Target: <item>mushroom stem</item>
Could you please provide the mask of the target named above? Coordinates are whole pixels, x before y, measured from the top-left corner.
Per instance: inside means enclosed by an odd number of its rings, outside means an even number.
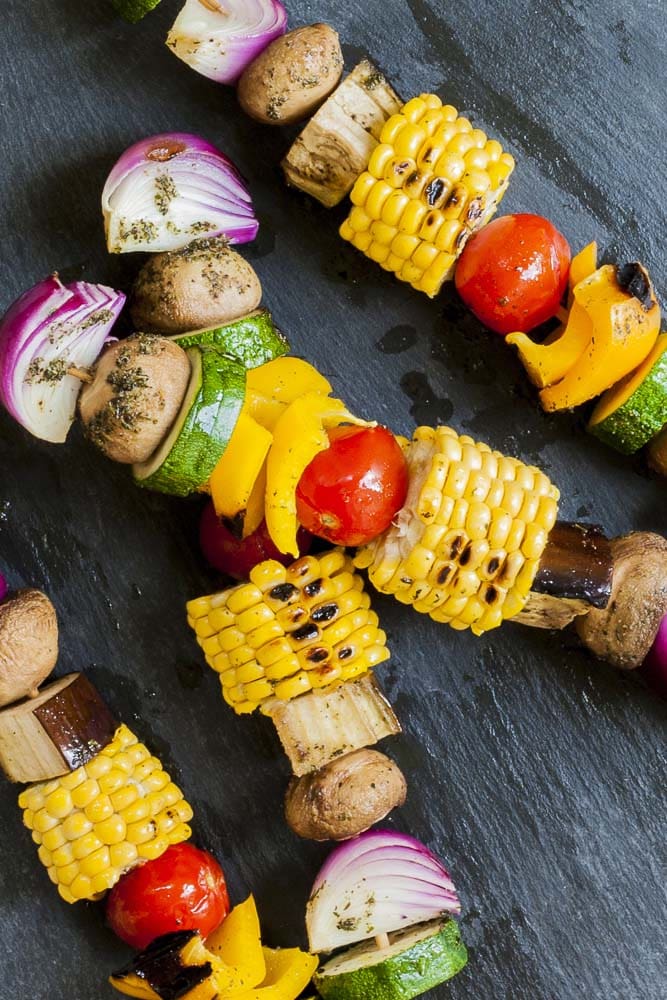
[[[89,370],[79,368],[75,366],[69,366],[66,373],[84,383],[90,384],[94,381],[94,377]]]
[[[375,942],[378,949],[383,950],[389,948],[390,944],[389,938],[387,933],[382,933],[375,936]]]

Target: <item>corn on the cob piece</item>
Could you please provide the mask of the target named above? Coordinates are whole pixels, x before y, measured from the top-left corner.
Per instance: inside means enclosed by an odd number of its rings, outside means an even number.
[[[187,607],[189,622],[210,666],[219,673],[225,701],[240,715],[260,708],[266,713],[273,701],[288,701],[306,693],[355,678],[389,657],[385,633],[380,629],[377,616],[370,608],[370,597],[363,591],[363,579],[354,573],[353,563],[340,549],[319,555],[303,557],[286,568],[276,561],[266,560],[252,570],[249,582],[210,596],[190,601]]]
[[[341,236],[400,279],[433,297],[453,274],[455,263],[470,235],[490,219],[505,192],[509,177],[514,168],[514,158],[495,140],[489,140],[483,131],[475,128],[451,106],[443,106],[441,99],[430,93],[411,100],[387,121],[380,136],[380,144],[372,152],[366,171],[360,175],[351,192],[352,209],[340,229]]]
[[[192,809],[160,763],[126,726],[121,725],[110,743],[88,763],[63,777],[27,788],[19,797],[24,823],[31,831],[40,858],[63,899],[71,903],[84,899],[94,899],[112,887],[126,871],[142,861],[156,859],[171,845],[187,840],[192,835],[188,822],[192,817]]]
[[[269,713],[296,777],[316,771],[346,754],[375,744],[384,738],[401,732],[400,724],[373,674],[369,672],[361,678],[324,691],[317,691],[288,702],[273,702]]]
[[[407,501],[392,527],[358,553],[354,564],[368,569],[373,586],[439,621],[481,634],[520,612],[526,602],[557,513],[558,491],[540,470],[507,457],[447,427],[419,427],[406,453],[410,479]]]

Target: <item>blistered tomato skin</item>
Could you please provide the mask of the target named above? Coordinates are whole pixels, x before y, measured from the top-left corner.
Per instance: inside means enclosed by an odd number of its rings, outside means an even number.
[[[555,315],[561,303],[566,289],[571,257],[570,248],[564,236],[545,218],[529,214],[518,214],[500,217],[489,223],[469,240],[458,262],[455,277],[457,291],[465,303],[480,321],[491,330],[504,335],[514,332],[528,332]]]
[[[354,546],[365,544],[387,529],[406,499],[408,483],[407,465],[402,451],[391,432],[383,427],[368,428],[340,427],[329,432],[330,447],[317,455],[306,469],[297,487],[297,517],[310,532],[335,544]]]
[[[288,565],[294,561],[294,556],[281,554],[271,539],[264,520],[255,532],[243,539],[239,539],[230,531],[216,514],[213,503],[208,502],[201,515],[199,536],[201,549],[207,561],[217,570],[239,580],[248,579],[251,570],[263,560],[274,559]],[[301,528],[297,535],[300,554],[305,554],[309,551],[312,540],[311,536]]]
[[[124,941],[136,949],[143,949],[159,936],[176,931],[196,929],[205,938],[219,926],[228,914],[230,907],[224,874],[217,862],[210,854],[187,843],[170,846],[158,859],[146,862],[125,875],[110,892],[107,903],[106,916],[111,929]]]

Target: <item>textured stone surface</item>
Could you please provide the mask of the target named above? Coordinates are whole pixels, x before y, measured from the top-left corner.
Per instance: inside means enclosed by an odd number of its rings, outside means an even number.
[[[195,76],[161,44],[179,3],[169,0],[136,28],[114,19],[106,0],[3,0],[0,123],[3,138],[0,308],[50,270],[128,287],[139,260],[106,257],[98,200],[107,171],[121,150],[139,137],[171,128],[200,132],[220,144],[247,174],[263,222],[259,238],[246,252],[261,276],[267,301],[298,352],[315,361],[354,410],[408,432],[417,421],[443,420],[544,466],[563,489],[563,517],[599,520],[612,534],[638,528],[667,532],[665,486],[583,433],[583,416],[543,416],[510,350],[464,315],[450,294],[433,303],[392,280],[336,237],[341,211],[328,212],[282,186],[277,166],[292,133],[262,128],[239,114],[233,93]],[[395,658],[380,673],[406,731],[387,748],[409,778],[409,800],[393,821],[426,841],[448,861],[463,898],[470,968],[434,996],[455,1000],[658,1000],[665,995],[665,710],[632,677],[621,677],[588,659],[572,639],[509,626],[478,641],[429,622],[384,598],[375,602],[390,636]],[[184,622],[183,601],[217,585],[198,557],[195,542],[198,501],[182,502],[142,492],[74,432],[66,447],[40,445],[0,414],[0,566],[13,586],[34,585],[49,591],[61,617],[62,653],[59,672],[85,668],[118,714],[161,756],[196,809],[196,839],[221,858],[236,899],[252,888],[258,898],[267,941],[286,945],[303,937],[303,911],[308,888],[327,847],[299,842],[281,820],[287,769],[268,721],[235,718],[218,699],[216,678],[204,670]],[[667,229],[665,7],[657,0],[594,2],[395,0],[289,2],[292,24],[329,18],[341,32],[348,62],[367,52],[377,59],[404,96],[433,88],[506,143],[519,161],[503,210],[534,210],[552,217],[577,248],[594,236],[606,255],[645,260],[665,298],[664,234]],[[104,927],[102,908],[61,904],[21,826],[15,788],[0,784],[4,850],[0,865],[1,999],[87,1000],[113,996],[104,978],[128,953]]]

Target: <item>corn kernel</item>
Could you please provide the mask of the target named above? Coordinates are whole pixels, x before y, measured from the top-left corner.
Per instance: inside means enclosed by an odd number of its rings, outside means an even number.
[[[421,203],[416,201],[410,201],[403,212],[398,225],[399,231],[413,236],[420,228],[428,211],[427,207]],[[392,248],[396,253],[396,248],[392,244]]]
[[[375,184],[375,177],[369,172],[365,172],[359,176],[350,193],[350,199],[353,205],[364,206],[367,199]]]
[[[351,241],[356,248],[366,254],[373,241],[372,236],[368,230],[364,232],[360,232],[355,234]]]
[[[281,700],[286,701],[308,692],[312,686],[307,672],[301,671],[295,675],[280,682],[276,683],[274,690],[276,697]]]
[[[212,610],[208,616],[208,620],[210,624],[216,632],[220,632],[225,628],[234,624],[234,614],[226,607],[220,607]]]
[[[413,264],[424,272],[434,261],[438,255],[438,251],[435,246],[423,241],[415,251],[411,259]]]
[[[102,821],[95,824],[94,829],[95,834],[102,843],[110,846],[120,844],[125,839],[126,829],[126,824],[124,820],[120,815],[115,814],[110,817]]]
[[[255,585],[264,593],[269,590],[286,582],[286,570],[284,566],[276,560],[266,560],[253,567],[250,573],[250,580]]]
[[[136,845],[125,840],[123,842],[110,845],[109,850],[111,865],[118,871],[122,872],[134,865],[138,857]]]
[[[286,637],[274,640],[256,651],[256,659],[264,668],[268,668],[282,660],[285,656],[291,656],[292,648]]]
[[[398,231],[395,227],[387,225],[385,222],[377,221],[371,225],[370,232],[373,240],[388,248]]]
[[[406,126],[406,121],[401,114],[393,114],[384,124],[380,137],[380,144],[385,143],[389,144],[395,148],[395,141],[399,133]]]
[[[228,654],[230,663],[232,667],[237,668],[250,661],[255,660],[255,650],[250,646],[243,645],[233,650]]]
[[[72,843],[72,851],[74,859],[80,861],[101,847],[104,846],[92,829],[91,831],[80,837]]]
[[[374,181],[363,207],[366,214],[373,220],[380,220],[383,207],[395,189],[390,184],[383,180]]]
[[[384,176],[384,172],[387,165],[394,156],[394,149],[392,145],[388,143],[380,143],[374,150],[369,161],[367,171],[373,178],[380,179]]]

